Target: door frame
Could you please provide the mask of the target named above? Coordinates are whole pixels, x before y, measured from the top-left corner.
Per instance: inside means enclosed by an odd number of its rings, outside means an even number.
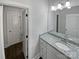
[[[29,14],[30,7],[28,5],[25,5],[21,3],[18,3],[18,2],[13,2],[13,1],[4,1],[2,0],[0,1],[0,6],[4,7],[3,6],[11,6],[11,7],[17,7],[17,8],[21,8],[26,10],[28,14]],[[28,16],[28,19],[27,19],[27,30],[28,32],[27,33],[28,34],[28,40],[27,41],[28,41],[28,43],[27,44],[28,46],[27,46],[27,49],[28,51],[27,51],[28,59],[29,59],[29,19],[31,18]],[[1,25],[1,28],[3,28],[3,16],[2,16],[1,23],[2,25]],[[3,42],[1,43],[2,44],[2,48],[4,48],[4,38],[3,39],[1,38]],[[3,56],[3,59],[5,59],[4,49],[3,49],[3,54],[4,56]],[[3,37],[3,33],[1,35]],[[2,32],[4,32],[2,31]],[[3,15],[3,14],[2,14]],[[2,29],[3,30],[3,29]],[[25,56],[26,57],[26,56]]]
[[[5,59],[4,48],[4,42],[3,29],[3,7],[4,6],[0,5],[0,52],[1,50],[0,58]]]

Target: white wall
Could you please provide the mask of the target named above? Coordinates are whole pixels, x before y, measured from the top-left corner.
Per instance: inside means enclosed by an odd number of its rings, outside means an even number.
[[[46,0],[32,0],[31,3],[31,15],[32,19],[31,22],[33,23],[29,24],[33,26],[31,26],[32,28],[31,34],[30,37],[31,35],[31,40],[28,40],[32,43],[28,44],[32,47],[30,47],[30,51],[33,56],[30,57],[34,58],[39,52],[39,34],[41,34],[45,32],[47,32],[47,18],[48,14],[47,16],[48,12],[48,1]],[[32,49],[32,50],[31,51],[31,49]]]
[[[29,56],[30,58],[29,59],[31,59],[34,58],[39,53],[39,34],[42,34],[42,33],[47,32],[47,14],[48,14],[48,1],[47,0],[12,0],[12,1],[20,2],[20,3],[23,3],[23,4],[28,5],[30,6],[30,10],[29,11],[30,13],[29,13],[29,17],[30,19],[29,19]],[[11,0],[8,0],[8,1],[11,1]],[[6,0],[7,1],[7,0]]]

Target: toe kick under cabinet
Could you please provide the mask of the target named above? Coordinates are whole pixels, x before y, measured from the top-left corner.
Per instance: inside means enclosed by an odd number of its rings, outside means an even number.
[[[44,59],[70,59],[68,58],[64,55],[62,54],[54,48],[49,44],[41,39],[40,40],[40,56]]]

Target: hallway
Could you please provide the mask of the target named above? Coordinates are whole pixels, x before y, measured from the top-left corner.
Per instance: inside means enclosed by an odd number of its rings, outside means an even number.
[[[7,48],[5,50],[6,59],[25,59],[24,56],[22,46],[23,48],[22,43],[21,41],[20,43],[18,43]]]

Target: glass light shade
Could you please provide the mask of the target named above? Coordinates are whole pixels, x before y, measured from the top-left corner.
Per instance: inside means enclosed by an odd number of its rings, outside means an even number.
[[[58,10],[57,9],[55,6],[51,6],[51,10],[54,11]]]
[[[58,9],[62,10],[63,8],[64,7],[60,4],[58,4],[57,8],[58,6]]]
[[[70,5],[69,7],[66,8],[71,9]]]
[[[71,4],[68,0],[65,5],[66,8],[71,9]]]
[[[65,5],[66,7],[70,7],[70,5],[71,5],[69,1],[67,1]]]

